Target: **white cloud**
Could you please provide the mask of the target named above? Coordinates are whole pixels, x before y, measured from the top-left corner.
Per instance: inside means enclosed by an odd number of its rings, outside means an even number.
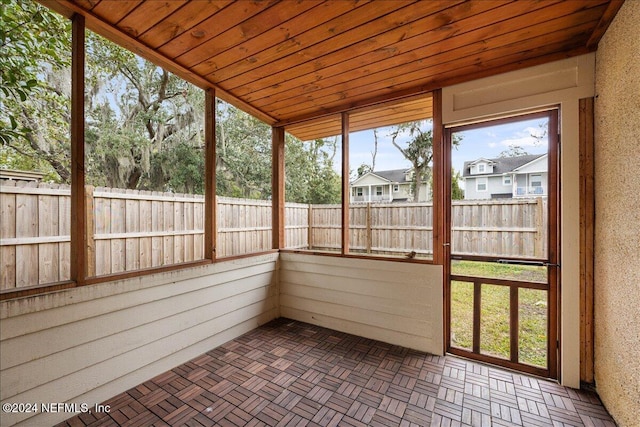
[[[514,146],[527,147],[545,147],[549,144],[546,136],[541,139],[537,139],[531,135],[537,135],[541,136],[542,133],[540,129],[535,127],[528,127],[523,130],[516,132],[513,138],[505,139],[499,142],[502,145],[508,147]]]

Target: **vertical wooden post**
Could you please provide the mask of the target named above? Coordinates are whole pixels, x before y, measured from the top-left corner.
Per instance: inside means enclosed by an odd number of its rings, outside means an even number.
[[[544,246],[546,231],[546,224],[544,220],[544,216],[543,201],[541,197],[536,197],[535,218],[535,223],[536,233],[534,239],[534,252],[533,256],[539,258],[545,258],[544,253]]]
[[[594,383],[594,250],[594,228],[595,216],[594,181],[594,98],[579,99],[579,128],[580,194],[580,304],[581,320],[580,324],[581,342],[581,352],[580,363],[581,381],[588,383]]]
[[[309,204],[308,207],[308,247],[307,249],[311,250],[313,247],[313,209],[312,204]]]
[[[84,285],[87,273],[86,250],[87,246],[86,237],[86,211],[84,187],[85,183],[85,173],[84,164],[85,160],[84,121],[85,31],[85,20],[83,16],[76,14],[72,18],[72,34],[71,97],[71,187],[71,224],[70,235],[71,243],[70,254],[71,260],[70,271],[71,279],[79,285]]]
[[[92,277],[96,275],[96,252],[94,235],[95,233],[95,220],[94,197],[94,187],[86,184],[85,189],[86,224],[86,230],[87,254],[86,252],[87,260],[87,269],[86,273],[87,277]]]
[[[511,362],[518,363],[519,361],[519,288],[512,286],[509,288],[510,296],[509,310],[510,312],[510,358]]]
[[[442,92],[440,88],[432,93],[433,111],[433,129],[432,133],[433,159],[433,260],[435,265],[443,265],[443,277],[444,313],[443,319],[444,329],[443,333],[445,338],[443,352],[447,349],[450,342],[450,312],[451,302],[449,296],[449,286],[450,268],[449,259],[451,247],[451,229],[450,225],[451,219],[451,172],[451,150],[450,131],[448,135],[448,141],[445,140],[442,112]]]
[[[215,116],[216,112],[215,103],[216,101],[214,89],[208,89],[205,93],[205,198],[204,215],[205,219],[204,240],[204,259],[216,260],[217,233],[217,211],[216,188],[216,155]]]
[[[273,249],[283,249],[285,246],[285,160],[284,156],[285,148],[285,132],[283,127],[273,127],[272,130],[272,230],[272,245]]]
[[[350,203],[349,174],[349,116],[347,112],[343,113],[341,118],[342,130],[342,210],[341,249],[341,253],[345,254],[349,253],[349,207]]]
[[[450,169],[450,149],[445,142],[443,131],[442,114],[442,93],[440,89],[433,92],[433,141],[432,139],[433,148],[433,253],[434,263],[445,266],[446,260],[446,252],[451,246],[446,246],[450,241],[450,232],[447,228],[447,214],[448,210],[447,203],[449,203],[450,198],[447,186],[450,182],[451,178],[448,172]]]
[[[372,245],[372,230],[371,207],[371,203],[367,203],[366,212],[366,234],[367,244],[366,249],[367,253],[371,253]]]

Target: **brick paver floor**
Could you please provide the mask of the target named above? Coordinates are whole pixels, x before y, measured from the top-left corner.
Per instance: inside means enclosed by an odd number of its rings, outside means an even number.
[[[78,415],[59,426],[384,426],[616,426],[595,393],[565,388],[553,382],[449,356],[440,357],[287,319],[278,319],[254,330],[104,402],[112,408],[109,413]]]

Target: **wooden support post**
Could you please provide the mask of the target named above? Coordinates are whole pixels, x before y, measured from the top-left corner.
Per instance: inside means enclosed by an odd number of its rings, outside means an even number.
[[[70,256],[71,261],[70,270],[71,279],[79,285],[84,285],[87,274],[86,247],[87,249],[85,190],[85,178],[84,103],[85,33],[85,20],[83,16],[76,14],[72,16],[72,54],[71,77],[71,174],[71,220],[70,237],[71,241]]]
[[[451,218],[451,172],[451,141],[445,141],[442,113],[442,92],[440,88],[433,92],[432,98],[433,106],[433,127],[432,136],[433,158],[433,262],[437,265],[442,265],[443,272],[444,317],[443,322],[445,329],[443,333],[445,337],[443,351],[446,351],[451,340],[450,321],[451,302],[449,296],[449,285],[450,270],[449,259],[451,248],[451,230],[450,226]]]
[[[285,148],[285,132],[283,127],[273,127],[272,130],[272,230],[273,249],[283,249],[285,246],[285,160],[284,156]]]
[[[581,381],[591,384],[594,382],[594,247],[595,204],[594,196],[594,98],[586,98],[579,101],[579,143],[580,197],[580,315],[581,352],[580,363]]]
[[[205,92],[205,201],[204,216],[205,220],[204,241],[204,259],[216,260],[217,232],[217,212],[216,189],[216,155],[215,116],[216,112],[215,103],[216,101],[214,89],[210,89]]]
[[[450,160],[450,147],[445,143],[442,120],[442,95],[441,90],[435,90],[432,97],[433,103],[433,160],[433,258],[435,264],[445,265],[447,257],[446,252],[451,248],[445,244],[450,243],[450,231],[447,227],[448,207],[450,203],[450,192],[446,185],[450,185],[451,178],[449,173],[451,165]]]
[[[349,172],[349,114],[345,112],[341,116],[342,122],[342,210],[341,214],[342,218],[341,241],[341,253],[345,254],[349,253],[349,207],[350,203]]]

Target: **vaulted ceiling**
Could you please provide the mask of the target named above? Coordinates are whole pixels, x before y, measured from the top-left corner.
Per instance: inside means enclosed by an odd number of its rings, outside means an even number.
[[[46,5],[68,16],[76,12],[85,16],[87,27],[145,57],[203,88],[214,87],[218,96],[271,124],[282,125],[302,139],[324,135],[331,126],[339,128],[339,113],[363,108],[360,123],[355,116],[351,121],[356,127],[365,125],[373,114],[387,122],[430,115],[430,99],[417,96],[444,86],[594,51],[600,38],[622,4],[622,0],[477,0],[381,1],[353,0],[247,1],[213,0],[208,1],[40,0]],[[380,105],[392,100],[388,110]]]

